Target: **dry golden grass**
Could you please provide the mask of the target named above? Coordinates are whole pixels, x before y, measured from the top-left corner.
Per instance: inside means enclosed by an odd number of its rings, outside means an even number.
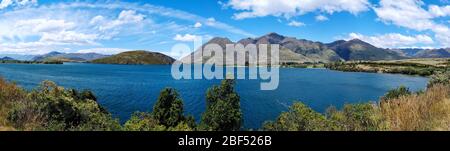
[[[11,127],[6,127],[0,126],[0,131],[15,131],[15,129]]]
[[[450,130],[450,100],[449,96],[450,92],[450,87],[442,85],[435,85],[422,94],[417,94],[406,96],[401,97],[397,99],[392,99],[385,102],[381,103],[380,108],[382,112],[382,116],[384,116],[390,130],[399,131],[446,131]]]

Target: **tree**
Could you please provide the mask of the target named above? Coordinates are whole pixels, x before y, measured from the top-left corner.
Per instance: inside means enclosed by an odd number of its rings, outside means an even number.
[[[240,129],[242,124],[242,113],[240,107],[240,99],[239,95],[235,92],[234,87],[235,81],[227,79],[222,81],[220,86],[214,86],[207,91],[206,100],[206,111],[202,114],[201,129],[207,130],[218,131],[235,131]]]
[[[157,101],[153,108],[153,117],[161,124],[168,127],[172,127],[176,126],[181,122],[185,120],[185,118],[183,115],[183,103],[179,96],[178,92],[174,89],[170,88],[166,88],[161,91]]]

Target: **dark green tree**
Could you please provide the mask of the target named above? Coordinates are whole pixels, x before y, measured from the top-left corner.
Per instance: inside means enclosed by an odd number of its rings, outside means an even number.
[[[238,94],[234,90],[235,81],[227,79],[228,80],[223,80],[220,86],[214,86],[207,91],[206,100],[206,111],[202,114],[201,129],[207,130],[218,131],[233,131],[240,130],[243,121],[242,117],[242,113],[240,107],[240,98]]]
[[[157,101],[153,108],[153,117],[161,124],[168,127],[172,127],[177,126],[180,122],[184,121],[185,117],[183,115],[183,103],[179,96],[178,92],[174,89],[170,88],[166,88],[161,91]]]

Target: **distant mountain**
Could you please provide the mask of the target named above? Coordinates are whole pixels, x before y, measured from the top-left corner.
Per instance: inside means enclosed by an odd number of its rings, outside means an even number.
[[[442,49],[425,49],[418,52],[414,55],[414,57],[419,58],[446,58],[450,57],[450,48],[445,48],[447,49],[440,48]]]
[[[413,57],[420,51],[424,50],[425,49],[417,48],[401,48],[397,49],[389,49],[396,52],[405,57]]]
[[[325,45],[327,46],[327,47],[333,50],[342,58],[346,60],[390,60],[401,59],[406,58],[399,53],[388,49],[379,48],[372,45],[368,43],[358,39],[352,39],[354,40],[347,41],[343,40],[339,40]]]
[[[393,49],[391,50],[396,51],[403,55],[407,57],[414,58],[449,58],[450,56],[450,48],[429,49],[417,48],[405,48],[401,49]]]
[[[106,55],[94,53],[63,53],[54,51],[43,55],[41,55],[36,56],[31,60],[36,61],[55,61],[74,62],[84,62],[102,58],[107,57],[110,55]]]
[[[108,57],[97,59],[90,61],[91,63],[106,64],[137,64],[141,65],[146,64],[172,64],[175,60],[173,58],[163,54],[162,53],[145,51],[129,51],[127,52],[119,53],[119,54]]]
[[[330,49],[325,45],[319,42],[315,42],[302,39],[298,39],[290,37],[283,36],[276,33],[270,33],[263,36],[256,38],[250,38],[242,39],[237,42],[233,42],[227,38],[223,38],[219,37],[214,38],[209,41],[202,46],[204,53],[208,51],[204,49],[206,45],[211,44],[217,44],[225,50],[227,44],[241,44],[245,46],[249,44],[280,44],[280,62],[282,63],[286,62],[293,63],[318,62],[330,62],[334,61],[343,60],[334,51]],[[181,59],[184,62],[188,62],[192,60],[196,63],[204,63],[211,58],[202,57],[202,53],[199,48],[198,50],[192,53],[192,54]],[[243,54],[242,52],[238,52],[237,56],[238,55],[248,56],[248,54]]]
[[[16,60],[14,58],[8,57],[6,56],[1,58],[0,57],[0,61],[7,61]]]
[[[28,55],[14,54],[0,54],[0,58],[4,57],[8,57],[13,58],[16,60],[33,60],[31,59],[36,56],[32,55]]]

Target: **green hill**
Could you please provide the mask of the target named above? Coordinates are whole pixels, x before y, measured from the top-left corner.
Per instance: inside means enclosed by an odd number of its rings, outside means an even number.
[[[91,63],[104,64],[137,64],[141,65],[152,64],[171,64],[176,60],[171,57],[168,56],[161,53],[155,52],[144,51],[140,50],[142,51],[131,51],[120,53],[119,54],[108,57],[97,59],[90,61]]]

